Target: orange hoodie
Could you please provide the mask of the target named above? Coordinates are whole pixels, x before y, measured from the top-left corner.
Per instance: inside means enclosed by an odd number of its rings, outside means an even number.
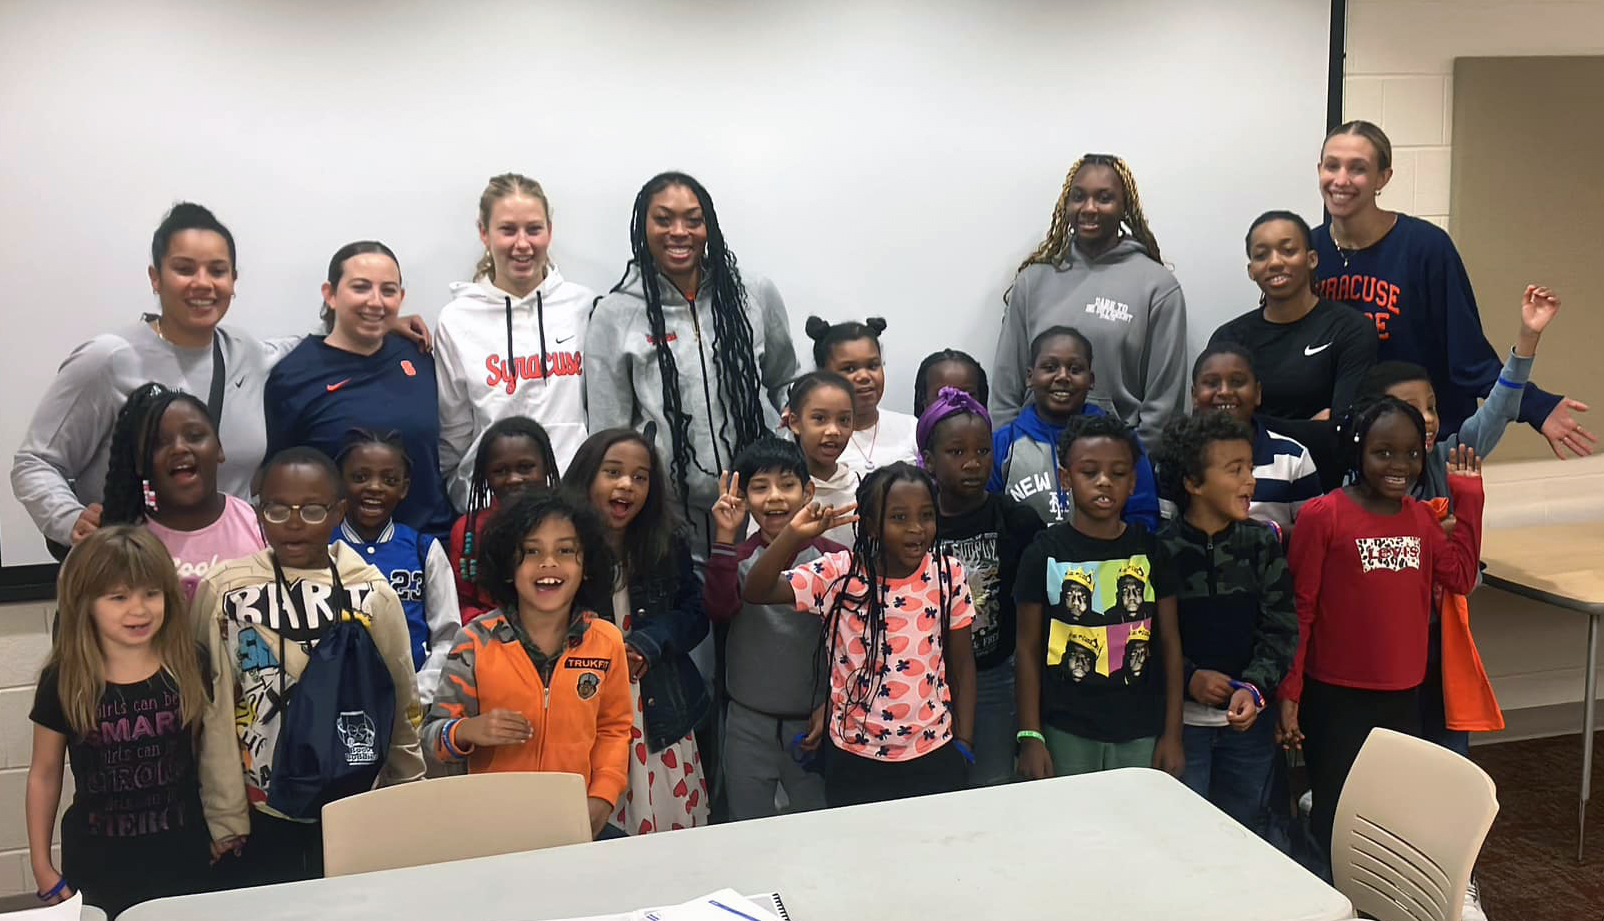
[[[446,660],[435,697],[420,735],[442,763],[467,761],[470,772],[507,771],[571,772],[586,779],[588,795],[615,804],[626,786],[632,718],[628,670],[622,634],[616,626],[588,611],[582,614],[557,658],[548,687],[502,609],[484,615],[463,626]],[[533,726],[532,738],[524,744],[476,747],[457,743],[454,731],[457,721],[499,708],[521,711]]]

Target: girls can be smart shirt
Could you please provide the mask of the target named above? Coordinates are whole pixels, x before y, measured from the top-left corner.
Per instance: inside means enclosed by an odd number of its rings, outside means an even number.
[[[871,654],[864,646],[865,618],[859,611],[845,610],[832,626],[835,633],[831,674],[829,732],[836,747],[866,758],[890,761],[910,761],[946,744],[952,738],[951,695],[945,678],[942,622],[943,592],[951,630],[969,628],[975,613],[962,563],[944,556],[939,564],[927,553],[923,564],[907,578],[881,580],[885,607],[884,654],[876,680],[880,683],[870,705],[858,704],[842,718],[848,700],[847,689]],[[851,566],[851,551],[832,552],[785,573],[795,594],[796,609],[827,616],[843,588],[853,595],[865,590],[861,579],[843,580]]]

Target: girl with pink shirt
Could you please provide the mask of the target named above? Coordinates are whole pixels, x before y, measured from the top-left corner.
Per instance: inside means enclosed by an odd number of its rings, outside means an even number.
[[[218,491],[217,472],[225,457],[216,426],[203,402],[194,396],[154,382],[135,389],[119,413],[113,428],[102,523],[144,524],[167,548],[177,569],[186,604],[203,576],[219,563],[251,554],[266,547],[253,508],[242,499]]]
[[[974,758],[971,746],[975,705],[975,667],[970,630],[974,607],[962,565],[955,558],[931,553],[936,535],[936,489],[928,474],[904,461],[872,470],[859,486],[856,503],[838,507],[813,503],[803,506],[751,567],[743,591],[746,602],[789,605],[826,618],[825,656],[829,669],[829,702],[822,720],[817,716],[803,747],[817,744],[827,723],[829,749],[824,765],[826,800],[833,807],[963,789]],[[858,520],[862,518],[852,550],[830,553],[790,571],[781,571],[802,547],[831,528]]]

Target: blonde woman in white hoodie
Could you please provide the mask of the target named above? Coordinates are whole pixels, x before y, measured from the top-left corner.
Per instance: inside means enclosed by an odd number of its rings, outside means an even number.
[[[459,511],[465,508],[478,441],[493,422],[515,414],[534,418],[549,434],[557,462],[564,470],[587,434],[582,348],[587,320],[595,295],[591,289],[564,279],[548,256],[552,233],[551,208],[540,183],[516,173],[493,176],[479,199],[478,231],[485,250],[472,282],[452,284],[453,300],[440,312],[435,343],[441,422],[440,460],[451,500]]]

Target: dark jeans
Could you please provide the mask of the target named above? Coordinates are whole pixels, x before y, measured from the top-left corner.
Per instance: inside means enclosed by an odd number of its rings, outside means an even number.
[[[1328,684],[1306,677],[1299,712],[1300,727],[1305,736],[1303,747],[1313,800],[1310,819],[1311,831],[1318,845],[1329,855],[1335,810],[1345,781],[1359,751],[1373,728],[1385,728],[1411,735],[1419,735],[1418,688],[1394,691],[1367,690]]]
[[[239,856],[225,855],[216,866],[219,887],[231,889],[321,878],[324,872],[321,822],[303,823],[281,819],[250,808],[250,833]]]
[[[1228,726],[1183,726],[1185,768],[1181,779],[1190,788],[1219,808],[1233,819],[1283,851],[1288,850],[1284,829],[1271,821],[1271,777],[1280,751],[1274,741],[1275,709],[1267,708],[1247,731],[1240,732]]]
[[[956,791],[965,787],[967,778],[966,761],[951,742],[912,760],[892,762],[867,758],[835,748],[832,741],[825,763],[825,799],[830,808]]]

